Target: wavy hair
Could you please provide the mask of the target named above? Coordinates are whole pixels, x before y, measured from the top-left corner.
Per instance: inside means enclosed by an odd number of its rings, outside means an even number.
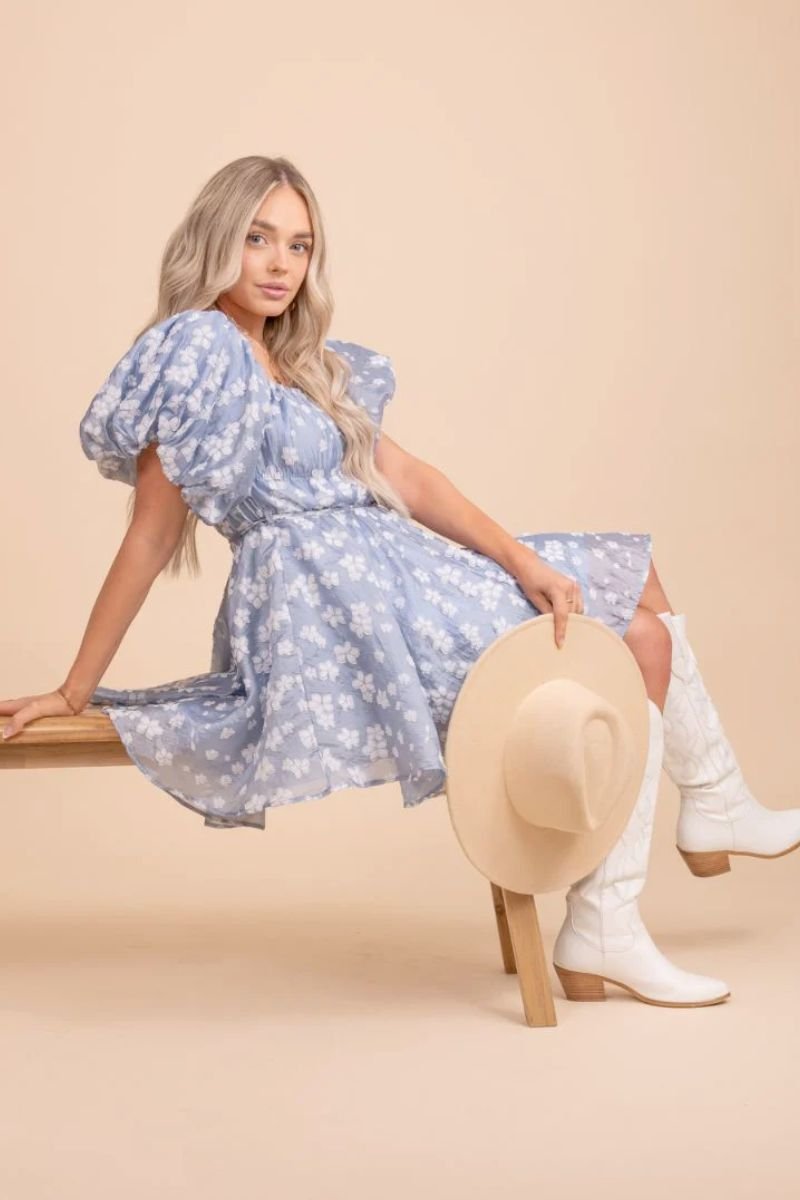
[[[375,465],[372,447],[375,425],[369,413],[346,394],[351,372],[350,364],[325,346],[334,306],[326,271],[326,243],[321,213],[311,187],[296,167],[285,157],[253,156],[239,158],[222,167],[207,181],[168,240],[163,253],[160,272],[157,310],[136,335],[137,339],[157,322],[188,309],[210,309],[221,294],[235,285],[240,275],[246,234],[265,197],[277,186],[287,184],[304,198],[310,215],[313,243],[305,278],[291,305],[281,315],[265,318],[264,343],[282,381],[301,390],[336,422],[344,440],[342,470],[363,484],[379,503],[409,518],[411,514],[402,498]],[[193,575],[200,571],[196,540],[197,515],[189,509],[177,546],[167,566],[170,575],[179,575],[184,564]],[[135,493],[129,499],[129,521],[133,511]]]

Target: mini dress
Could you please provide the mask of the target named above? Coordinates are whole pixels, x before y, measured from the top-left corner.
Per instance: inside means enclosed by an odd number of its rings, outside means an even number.
[[[189,309],[157,322],[136,340],[96,392],[78,426],[82,450],[104,477],[135,487],[137,455],[154,441],[163,471],[201,521],[215,528],[231,546],[231,565],[211,634],[209,669],[181,679],[127,689],[96,688],[88,702],[109,715],[131,760],[148,780],[215,827],[264,827],[267,808],[323,797],[333,791],[399,782],[404,808],[446,791],[445,741],[452,707],[469,668],[493,640],[516,624],[540,615],[513,575],[488,555],[459,544],[377,502],[365,486],[342,471],[343,438],[335,422],[302,390],[270,381],[240,328],[221,310]],[[623,636],[634,613],[648,575],[652,546],[649,532],[524,532],[513,535],[559,571],[581,583],[585,613]],[[384,410],[396,388],[391,358],[357,342],[328,339],[325,344],[351,366],[348,395],[374,419],[376,445]]]

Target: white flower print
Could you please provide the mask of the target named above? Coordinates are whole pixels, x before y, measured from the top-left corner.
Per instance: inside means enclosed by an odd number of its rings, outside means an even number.
[[[326,637],[319,629],[316,625],[307,624],[302,627],[299,632],[299,636],[300,640],[310,645],[315,645],[322,648],[326,647],[328,643]]]
[[[365,701],[371,701],[375,693],[375,687],[372,673],[366,673],[360,670],[355,672],[352,678],[352,685],[355,690],[359,692]]]
[[[358,661],[361,652],[355,644],[349,641],[334,644],[333,651],[336,660],[341,664],[351,665]]]
[[[365,558],[362,554],[345,554],[340,560],[340,567],[348,576],[351,581],[356,581],[361,579],[367,571],[367,562]]]
[[[309,699],[309,707],[315,724],[321,728],[332,728],[335,724],[335,713],[332,695],[314,692]]]
[[[337,739],[346,750],[352,750],[359,746],[362,736],[361,732],[358,728],[352,727],[351,728],[343,727],[337,731]]]
[[[311,764],[309,758],[283,758],[281,765],[283,770],[298,779],[309,773]]]
[[[373,631],[371,615],[369,607],[366,603],[359,602],[351,605],[351,619],[349,623],[349,627],[358,637],[365,638],[371,636]]]
[[[364,751],[370,760],[385,758],[388,752],[388,744],[384,728],[382,724],[372,724],[367,726],[364,744]]]

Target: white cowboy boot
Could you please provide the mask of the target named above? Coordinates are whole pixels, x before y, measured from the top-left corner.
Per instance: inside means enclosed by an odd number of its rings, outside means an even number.
[[[664,708],[664,769],[671,780],[678,786],[681,798],[676,840],[678,850],[695,876],[715,876],[730,870],[729,854],[774,858],[800,847],[800,808],[777,810],[760,805],[748,788],[699,671],[697,661],[686,637],[686,614],[658,613],[672,635],[672,671]]]
[[[604,981],[617,984],[647,1003],[668,1006],[700,1006],[721,1002],[731,994],[727,984],[719,979],[689,972],[672,964],[657,948],[642,921],[637,901],[645,883],[662,762],[664,740],[662,714],[655,703],[648,699],[650,722],[648,758],[637,801],[622,834],[603,861],[591,873],[571,885],[566,894],[567,915],[553,946],[553,963],[568,1000],[605,1000]]]

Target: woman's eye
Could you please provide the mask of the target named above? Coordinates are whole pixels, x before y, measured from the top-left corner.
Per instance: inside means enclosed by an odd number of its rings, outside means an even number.
[[[304,251],[309,252],[310,248],[307,244],[302,242],[298,242],[293,245],[298,246]],[[263,239],[263,235],[256,233],[252,233],[248,235],[248,240],[259,238]]]

